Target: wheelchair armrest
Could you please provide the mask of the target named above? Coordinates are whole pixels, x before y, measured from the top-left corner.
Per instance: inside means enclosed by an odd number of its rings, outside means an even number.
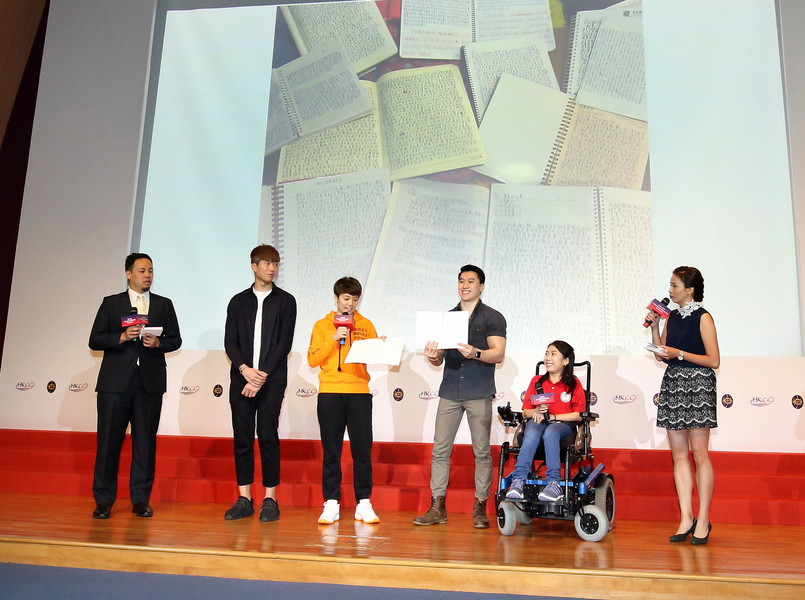
[[[580,413],[580,418],[581,416],[582,421],[593,421],[599,418],[599,414],[587,411],[585,411]]]
[[[522,423],[524,420],[522,412],[516,412],[511,409],[510,402],[505,406],[498,406],[497,411],[505,427],[515,427]]]

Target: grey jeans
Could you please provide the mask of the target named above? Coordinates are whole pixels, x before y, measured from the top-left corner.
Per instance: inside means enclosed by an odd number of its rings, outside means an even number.
[[[440,398],[436,417],[432,458],[431,478],[430,482],[431,492],[434,497],[445,496],[448,484],[450,469],[450,460],[454,442],[462,417],[466,411],[470,431],[475,463],[475,497],[482,501],[488,499],[492,478],[492,460],[490,446],[490,434],[492,418],[492,397],[464,400],[452,400]]]

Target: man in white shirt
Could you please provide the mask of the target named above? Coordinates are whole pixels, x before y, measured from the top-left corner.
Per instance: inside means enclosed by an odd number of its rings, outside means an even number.
[[[265,494],[259,517],[260,521],[276,521],[279,517],[279,508],[276,499],[276,487],[279,483],[280,461],[280,448],[278,430],[280,411],[287,382],[287,358],[292,346],[296,317],[296,302],[293,296],[274,284],[279,269],[280,255],[271,245],[259,245],[251,251],[251,267],[254,277],[253,285],[233,297],[228,304],[224,341],[225,350],[231,362],[229,396],[232,418],[236,474],[239,497],[225,515],[225,519],[230,520],[251,516],[254,512],[251,486],[254,480],[254,438],[256,429],[261,458],[262,478]]]

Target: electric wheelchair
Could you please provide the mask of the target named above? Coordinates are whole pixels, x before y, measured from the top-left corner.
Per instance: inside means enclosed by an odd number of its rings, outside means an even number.
[[[495,495],[498,528],[503,535],[513,535],[517,524],[530,524],[533,518],[573,520],[577,534],[585,541],[601,541],[614,526],[615,510],[614,476],[604,471],[605,466],[601,463],[594,467],[594,456],[590,446],[591,440],[590,423],[598,418],[598,414],[590,412],[590,394],[591,366],[589,360],[573,364],[574,370],[584,368],[586,372],[585,398],[586,410],[582,413],[576,434],[562,438],[560,442],[560,454],[562,465],[562,481],[559,482],[564,496],[555,502],[537,500],[539,493],[547,484],[544,474],[546,469],[544,448],[541,440],[524,487],[524,499],[516,501],[508,500],[506,494],[511,482],[511,471],[518,455],[526,423],[521,412],[513,411],[509,404],[497,408],[504,426],[517,428],[513,440],[502,444],[498,468],[498,487]],[[508,476],[504,476],[509,457],[513,457]],[[544,364],[541,360],[536,367],[537,376]]]

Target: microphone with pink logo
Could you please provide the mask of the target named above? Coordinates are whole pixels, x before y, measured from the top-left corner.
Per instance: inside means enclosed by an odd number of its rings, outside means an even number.
[[[334,325],[337,330],[340,327],[346,327],[350,331],[354,331],[354,319],[352,314],[345,312],[341,314],[335,314],[333,318]],[[345,345],[345,339],[341,338],[339,342],[341,346]]]
[[[663,298],[661,302],[656,299],[653,299],[646,308],[662,318],[666,319],[670,316],[671,312],[668,306],[670,301],[669,298]],[[644,322],[643,326],[647,328],[652,324],[647,318]]]

